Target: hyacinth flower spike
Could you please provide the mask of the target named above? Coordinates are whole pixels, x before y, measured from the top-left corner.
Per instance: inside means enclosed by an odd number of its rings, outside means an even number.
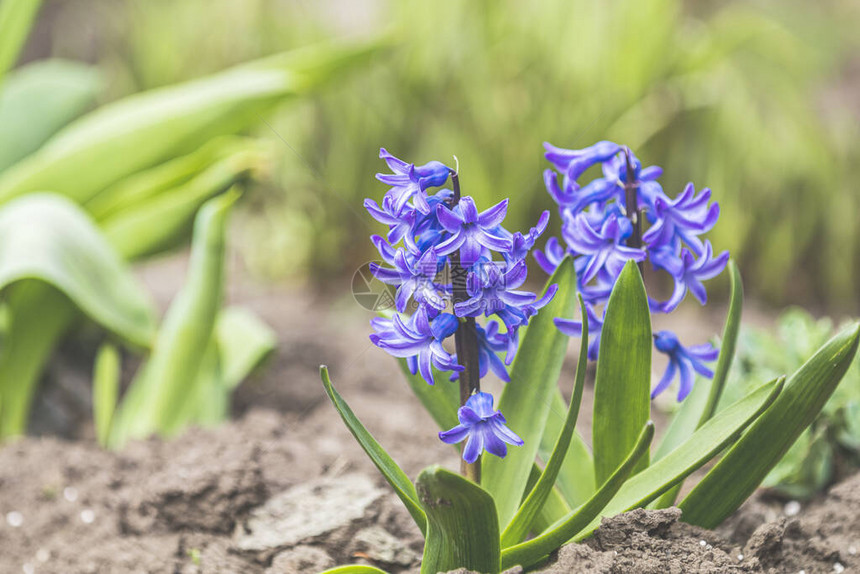
[[[437,187],[443,185],[447,180],[452,170],[438,161],[432,161],[422,166],[407,163],[395,157],[382,148],[379,155],[387,164],[393,174],[377,174],[376,179],[392,187],[386,195],[391,198],[394,211],[397,215],[402,211],[409,200],[413,199],[415,207],[418,211],[425,214],[430,212],[431,208],[428,203],[425,190],[429,187]]]
[[[669,331],[660,331],[654,335],[655,345],[658,350],[668,356],[669,362],[662,377],[651,393],[652,399],[664,391],[671,383],[677,371],[679,375],[680,382],[677,400],[682,401],[692,390],[695,372],[704,377],[713,378],[714,374],[712,370],[705,366],[703,362],[712,362],[718,358],[719,350],[714,348],[711,344],[698,345],[687,347],[682,346],[675,334]]]
[[[438,311],[442,311],[445,307],[446,301],[435,287],[434,280],[439,270],[439,258],[433,248],[428,249],[419,259],[410,262],[409,257],[405,251],[401,248],[394,253],[394,269],[383,267],[373,261],[370,265],[370,270],[374,277],[387,284],[398,286],[395,297],[395,305],[398,312],[404,312],[410,298],[414,298],[418,303],[425,303]]]
[[[677,308],[689,290],[698,301],[703,305],[707,303],[707,294],[702,281],[715,277],[725,268],[730,254],[726,251],[713,258],[713,250],[709,241],[705,241],[703,255],[696,260],[691,251],[683,247],[680,259],[664,255],[664,252],[658,252],[652,260],[656,266],[662,267],[671,274],[675,282],[673,292],[669,299],[662,303],[651,301],[652,308],[667,313]]]
[[[520,446],[524,444],[521,438],[507,427],[507,422],[501,412],[493,410],[493,398],[491,394],[483,392],[478,392],[470,397],[458,411],[458,419],[460,424],[449,430],[440,432],[439,437],[444,443],[455,444],[467,440],[463,453],[463,459],[470,464],[475,462],[483,450],[500,457],[506,457],[508,444]]]

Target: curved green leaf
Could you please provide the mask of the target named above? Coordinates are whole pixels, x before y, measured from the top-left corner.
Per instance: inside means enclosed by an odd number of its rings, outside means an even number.
[[[591,534],[599,525],[601,517],[615,515],[639,507],[643,507],[710,460],[738,438],[746,427],[751,423],[775,401],[784,385],[781,379],[763,385],[749,395],[718,414],[671,452],[628,480],[612,500],[589,525],[581,530],[575,539],[582,539]]]
[[[589,500],[547,531],[533,539],[502,550],[502,568],[509,568],[518,564],[527,569],[564,544],[594,519],[619,490],[633,471],[639,460],[647,453],[654,434],[654,424],[649,420],[641,431],[633,448],[629,454]]]
[[[596,484],[602,484],[622,462],[635,444],[642,427],[650,417],[651,337],[650,311],[643,282],[635,262],[628,261],[615,284],[607,304],[604,324],[601,331],[600,352],[598,357],[594,393],[593,422],[593,447]],[[648,455],[640,459],[638,471],[648,466]]]
[[[275,331],[249,310],[241,307],[231,306],[220,311],[215,326],[215,342],[217,346],[223,387],[229,392],[236,388],[243,380],[263,363],[273,353],[277,346],[277,336]]]
[[[104,343],[100,348],[96,357],[93,376],[93,414],[97,440],[104,447],[108,447],[111,425],[118,398],[121,370],[120,354],[116,346],[110,343]]]
[[[342,397],[334,388],[330,379],[327,367],[321,365],[320,374],[327,394],[346,425],[370,459],[388,482],[412,516],[421,531],[425,533],[427,522],[425,514],[418,502],[418,497],[414,485],[396,463],[365,428]]]
[[[504,549],[521,541],[529,531],[549,496],[552,490],[563,461],[568,453],[580,407],[585,378],[587,363],[588,335],[588,323],[584,320],[582,330],[580,352],[576,372],[573,392],[562,432],[559,434],[551,455],[539,479],[501,535],[501,545]],[[586,309],[582,297],[578,294],[582,317],[586,317]]]
[[[0,83],[7,71],[13,67],[26,40],[41,5],[41,0],[13,0],[0,3]]]
[[[290,54],[274,56],[233,68],[209,77],[128,97],[100,108],[65,128],[34,154],[0,175],[0,202],[25,193],[46,189],[65,195],[79,203],[84,203],[112,184],[129,175],[195,149],[213,137],[236,132],[260,121],[260,116],[285,97],[306,93],[343,67],[359,62],[380,48],[378,43],[354,46],[332,45],[310,48]]]
[[[756,488],[818,414],[835,389],[853,360],[860,340],[860,325],[856,324],[835,336],[789,378],[781,395],[719,462],[709,472],[679,505],[684,513],[682,519],[687,522],[709,528],[715,527],[739,507]]]
[[[677,446],[712,417],[722,396],[722,393],[734,355],[741,322],[743,302],[743,288],[740,273],[733,259],[729,262],[730,286],[730,298],[726,321],[724,326],[719,356],[713,380],[699,379],[696,386],[684,402],[674,417],[654,456],[657,461]],[[665,508],[673,505],[682,486],[682,481],[663,494],[654,504],[654,508]]]
[[[421,574],[434,574],[460,568],[488,574],[495,574],[499,572],[500,555],[498,521],[494,502],[491,495],[473,482],[459,475],[434,465],[422,471],[415,483],[420,502],[427,516],[427,526],[425,547],[421,569]]]
[[[0,289],[22,279],[35,279],[49,284],[61,291],[86,315],[120,337],[136,345],[147,347],[151,344],[155,329],[155,312],[152,304],[127,267],[110,247],[94,224],[80,208],[61,196],[39,192],[6,204],[0,211]]]
[[[34,152],[60,129],[79,116],[94,104],[96,96],[102,85],[101,76],[95,67],[78,62],[56,59],[36,61],[15,70],[8,75],[0,93],[0,145],[0,172]]]
[[[113,431],[112,440],[113,446],[120,446],[131,438],[142,438],[154,432],[175,433],[189,422],[183,419],[183,398],[199,381],[198,373],[213,336],[216,319],[221,308],[222,300],[227,218],[239,194],[228,193],[211,200],[202,207],[196,219],[188,276],[185,284],[172,302],[160,328],[153,352],[145,366],[134,380],[119,409]]]
[[[547,287],[557,283],[558,290],[551,302],[532,318],[520,344],[511,372],[511,381],[505,387],[500,398],[498,408],[505,416],[511,429],[525,441],[523,446],[510,449],[505,458],[483,457],[482,478],[484,487],[496,500],[500,524],[508,524],[522,498],[532,465],[534,464],[560,374],[568,338],[555,327],[554,317],[572,317],[575,302],[576,278],[572,261],[568,256],[561,263],[548,281]]]
[[[575,428],[567,455],[564,459],[557,478],[556,486],[571,507],[577,507],[589,499],[596,490],[593,459],[591,451]],[[557,439],[563,428],[564,419],[567,405],[559,389],[552,396],[552,402],[539,449],[539,455],[544,460],[549,460]]]

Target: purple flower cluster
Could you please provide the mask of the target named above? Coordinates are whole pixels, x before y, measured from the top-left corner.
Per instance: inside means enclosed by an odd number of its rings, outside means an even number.
[[[390,318],[376,318],[370,322],[375,332],[370,336],[372,343],[396,357],[405,358],[411,373],[419,373],[429,385],[435,383],[434,370],[451,373],[455,380],[463,370],[456,355],[446,350],[443,341],[455,334],[465,318],[496,317],[483,326],[476,324],[479,374],[482,378],[490,370],[503,380],[510,381],[507,369],[516,354],[519,330],[555,295],[555,286],[542,297],[518,289],[528,277],[525,258],[547,226],[550,213],[544,212],[536,226],[527,233],[511,233],[502,226],[508,207],[507,199],[481,212],[470,196],[458,197],[451,189],[443,189],[454,171],[440,162],[430,162],[422,166],[407,163],[380,149],[380,155],[393,173],[377,175],[377,179],[390,186],[380,204],[370,199],[365,200],[365,207],[376,220],[388,226],[386,237],[376,235],[371,238],[383,262],[371,264],[371,271],[379,280],[396,287],[395,314]],[[498,456],[505,456],[506,444],[521,444],[519,438],[505,426],[504,416],[492,409],[492,395],[477,393],[459,410],[461,425],[439,435],[444,442],[453,443],[469,438],[463,457],[472,463],[484,449]],[[465,285],[465,296],[455,297],[455,284]]]
[[[579,289],[586,303],[590,332],[589,359],[596,360],[605,308],[612,288],[626,261],[650,262],[652,268],[668,273],[675,285],[671,296],[665,301],[648,300],[653,312],[670,313],[683,301],[688,291],[703,305],[708,297],[702,282],[719,274],[728,262],[728,251],[715,256],[711,244],[700,237],[713,227],[720,215],[717,202],[710,203],[711,191],[705,188],[697,194],[691,183],[674,199],[667,197],[658,181],[663,169],[656,166],[644,167],[630,150],[613,142],[603,141],[581,150],[568,150],[546,144],[546,158],[556,169],[547,169],[544,174],[545,187],[559,206],[562,219],[561,242],[554,238],[548,240],[543,252],[535,251],[535,258],[547,273],[552,273],[566,254],[573,256]],[[670,358],[667,370],[652,392],[652,398],[667,388],[677,373],[680,380],[678,400],[683,400],[691,391],[695,372],[707,377],[714,375],[702,362],[715,360],[718,352],[709,344],[684,348],[673,333],[663,331],[655,335],[655,347]],[[573,336],[581,335],[581,322],[556,318],[556,325],[564,333]],[[590,168],[600,164],[602,175],[585,184],[580,183],[581,176]],[[636,232],[646,223],[648,228],[638,237]],[[635,198],[635,205],[627,205],[628,198]]]

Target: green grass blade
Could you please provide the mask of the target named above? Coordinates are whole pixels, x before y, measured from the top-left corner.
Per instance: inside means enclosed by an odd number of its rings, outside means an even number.
[[[22,48],[26,41],[33,23],[41,5],[41,0],[11,0],[0,3],[0,84],[5,75],[15,64]]]
[[[643,426],[650,416],[650,371],[652,342],[649,306],[643,282],[635,262],[628,261],[615,284],[607,304],[605,320],[602,330],[595,382],[593,416],[593,447],[596,484],[602,484],[621,463],[633,447]],[[638,471],[648,466],[648,455],[640,459]]]
[[[192,250],[186,282],[171,304],[160,328],[154,350],[145,367],[135,378],[118,411],[112,435],[112,444],[119,447],[131,438],[142,438],[154,432],[165,434],[176,433],[189,423],[183,419],[183,398],[198,381],[197,375],[214,333],[215,322],[221,308],[223,290],[227,219],[239,194],[227,193],[206,203],[196,217]]]
[[[730,298],[729,307],[721,341],[721,348],[713,380],[711,385],[708,401],[699,421],[699,427],[711,418],[715,413],[723,392],[734,356],[739,332],[740,331],[743,302],[743,285],[739,270],[735,263],[732,259],[728,265],[730,277]]]
[[[100,347],[95,360],[93,379],[93,414],[97,440],[105,448],[108,444],[112,419],[116,408],[119,388],[121,368],[120,354],[116,346],[110,343],[105,343]]]
[[[237,132],[260,122],[261,116],[286,97],[304,94],[321,83],[346,64],[352,65],[361,61],[379,48],[378,42],[351,47],[329,45],[303,50],[296,54],[276,56],[230,69],[212,76],[131,96],[105,106],[74,122],[55,136],[35,153],[0,175],[0,202],[28,192],[47,189],[64,195],[79,203],[85,203],[107,187],[132,174],[182,154],[189,153],[214,137]]]
[[[811,424],[833,392],[853,360],[860,340],[860,325],[855,324],[835,336],[789,378],[781,395],[679,505],[683,512],[683,521],[709,528],[715,527],[739,507],[756,488],[806,428]]]
[[[29,64],[11,72],[0,90],[0,141],[0,172],[34,152],[59,130],[78,117],[93,105],[103,84],[102,78],[96,67],[77,62],[57,59],[48,59]]]
[[[783,387],[783,379],[767,383],[743,399],[735,403],[710,420],[674,450],[628,480],[613,499],[590,524],[577,534],[576,539],[587,537],[598,527],[602,516],[611,516],[646,505],[700,467],[737,439],[748,425],[764,412],[778,397]]]
[[[434,574],[460,568],[488,574],[497,574],[499,570],[500,556],[498,522],[495,506],[492,496],[478,485],[459,475],[434,465],[422,471],[416,482],[418,495],[427,517],[426,541],[420,574]]]
[[[555,327],[554,317],[572,317],[575,301],[576,279],[572,259],[565,258],[546,285],[558,284],[558,291],[552,301],[532,319],[522,339],[511,372],[511,381],[506,386],[500,397],[498,408],[505,416],[511,429],[525,441],[523,446],[510,449],[504,459],[492,456],[483,456],[482,477],[484,487],[496,500],[500,524],[506,525],[513,516],[523,495],[531,468],[534,463],[548,417],[553,395],[556,391],[568,338]]]
[[[730,298],[727,316],[722,335],[720,352],[713,380],[709,381],[700,379],[691,393],[685,400],[672,422],[654,456],[656,461],[672,450],[712,417],[722,396],[731,364],[733,359],[740,327],[743,302],[743,289],[740,273],[734,261],[729,261],[730,285]],[[682,481],[662,495],[654,504],[654,508],[665,508],[673,505],[682,486]]]
[[[578,431],[574,430],[571,443],[558,475],[556,485],[570,506],[577,507],[589,499],[596,490],[593,459],[590,449],[581,437]],[[553,395],[550,410],[544,432],[541,438],[539,454],[543,460],[549,460],[557,438],[562,430],[567,406],[561,393],[558,389]]]
[[[569,448],[579,412],[584,385],[587,362],[588,334],[588,323],[584,321],[583,326],[579,359],[577,365],[573,392],[562,432],[559,434],[551,455],[539,479],[501,535],[501,544],[503,548],[519,543],[529,531],[551,493],[563,461],[568,454]],[[578,295],[582,316],[586,317],[586,310],[582,297]]]
[[[422,532],[426,532],[427,519],[424,511],[419,504],[419,500],[414,486],[407,476],[362,424],[342,397],[334,388],[330,379],[327,367],[321,365],[320,374],[327,394],[346,425],[370,459],[388,482],[408,510]]]
[[[639,460],[647,454],[654,432],[654,424],[649,420],[641,431],[633,448],[618,467],[607,479],[590,499],[545,533],[529,541],[502,550],[502,568],[508,568],[519,565],[527,569],[564,544],[591,522],[594,518],[616,494],[633,471]]]

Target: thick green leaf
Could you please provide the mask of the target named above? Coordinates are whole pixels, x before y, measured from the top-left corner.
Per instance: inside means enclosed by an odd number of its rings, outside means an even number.
[[[643,507],[703,465],[737,439],[746,427],[773,403],[783,387],[783,379],[767,383],[743,399],[733,404],[706,423],[689,438],[668,454],[628,480],[612,500],[589,525],[581,530],[575,539],[581,539],[591,534],[599,525],[602,516],[612,516],[639,507]]]
[[[537,533],[543,532],[543,531],[570,512],[571,507],[567,502],[558,488],[554,487],[550,490],[546,501],[541,508],[533,523],[532,530]],[[536,463],[532,468],[525,492],[530,493],[540,478],[544,473]],[[523,500],[528,496],[524,496]]]
[[[229,393],[265,361],[274,351],[277,345],[277,334],[256,315],[249,310],[241,307],[232,306],[221,310],[218,316],[215,327],[215,342],[217,347],[223,385]]]
[[[607,304],[605,320],[601,333],[600,352],[598,357],[594,393],[593,422],[593,447],[596,484],[602,484],[622,462],[635,444],[642,427],[650,416],[650,373],[652,343],[649,305],[643,282],[635,262],[628,261],[616,282]],[[647,454],[640,461],[638,471],[648,466]]]
[[[121,370],[120,354],[116,346],[110,343],[105,343],[99,349],[94,366],[93,383],[93,414],[97,440],[104,447],[108,446],[112,420],[117,403]]]
[[[168,434],[176,432],[189,423],[182,418],[184,398],[200,380],[197,376],[213,335],[216,320],[222,304],[227,218],[239,194],[227,193],[206,203],[197,215],[187,281],[171,304],[162,324],[152,353],[146,365],[134,380],[117,414],[112,439],[113,446],[120,446],[131,438],[142,438],[154,432]]]
[[[415,487],[408,477],[362,424],[342,397],[334,388],[330,379],[327,367],[321,365],[320,374],[327,394],[345,423],[362,448],[396,493],[412,516],[421,531],[426,532],[426,516],[419,504]]]
[[[213,137],[238,131],[260,122],[260,116],[285,97],[302,94],[317,86],[339,69],[362,61],[379,47],[379,43],[356,46],[322,46],[239,66],[209,77],[128,97],[105,106],[73,123],[59,133],[34,154],[0,175],[0,202],[25,193],[47,189],[67,196],[80,203],[84,203],[112,184],[134,173],[195,149]]]
[[[703,424],[712,417],[722,396],[735,351],[738,335],[740,330],[743,301],[743,289],[740,273],[734,261],[729,261],[730,283],[730,300],[722,337],[720,352],[713,380],[699,379],[695,387],[676,414],[654,456],[657,461],[677,446]],[[665,508],[673,505],[682,486],[682,481],[662,495],[654,504],[654,508]]]
[[[588,323],[583,321],[580,351],[576,372],[573,392],[562,432],[558,436],[557,440],[541,476],[503,532],[501,538],[501,544],[503,548],[519,543],[528,533],[552,491],[563,461],[568,454],[580,407],[585,378],[587,363],[588,335]],[[581,294],[579,300],[582,316],[586,317],[586,309]]]
[[[478,485],[459,475],[437,466],[433,466],[422,471],[415,483],[420,502],[427,516],[427,525],[425,546],[421,569],[421,574],[435,574],[459,568],[490,574],[499,573],[500,554],[498,520],[492,496]]]
[[[201,205],[214,196],[225,191],[260,165],[265,155],[259,146],[237,146],[232,153],[220,158],[190,179],[174,188],[165,189],[153,197],[142,198],[139,202],[113,213],[101,222],[105,235],[116,250],[127,260],[137,259],[169,249],[184,240]]]
[[[782,394],[680,504],[685,521],[708,528],[715,527],[739,507],[756,488],[818,414],[839,383],[854,358],[860,339],[860,325],[855,324],[834,337],[789,378]]]
[[[94,104],[96,96],[102,85],[101,76],[95,67],[77,62],[55,59],[34,62],[15,70],[8,75],[0,93],[0,145],[0,172],[34,152],[60,129],[79,116]]]
[[[534,464],[557,384],[569,338],[555,327],[554,317],[572,317],[575,301],[576,277],[572,261],[569,257],[563,260],[549,280],[547,287],[556,283],[559,289],[551,302],[532,318],[520,344],[511,372],[511,380],[502,392],[498,407],[505,416],[511,429],[525,441],[523,446],[510,449],[505,458],[483,457],[482,472],[483,485],[496,501],[500,524],[506,525],[513,516],[525,490],[531,468]]]
[[[7,72],[13,67],[28,36],[29,32],[41,5],[41,0],[11,0],[0,3],[0,83]]]
[[[617,469],[602,484],[600,488],[588,501],[576,509],[546,532],[535,538],[503,550],[502,555],[502,568],[509,568],[519,564],[527,569],[560,547],[592,521],[620,489],[632,472],[640,459],[647,454],[654,432],[654,424],[649,420],[642,429],[632,450]]]
[[[110,247],[100,232],[80,208],[62,197],[53,194],[39,193],[11,202],[0,209],[0,289],[22,279],[36,279],[50,284],[68,296],[83,313],[121,338],[139,346],[147,347],[151,344],[155,329],[155,311],[148,296],[140,287],[127,267]]]
[[[579,506],[591,497],[596,490],[593,460],[590,449],[575,429],[568,451],[558,475],[556,485],[571,507]],[[549,460],[557,438],[562,430],[567,406],[561,392],[557,389],[552,398],[552,402],[539,449],[539,455],[544,460]]]

